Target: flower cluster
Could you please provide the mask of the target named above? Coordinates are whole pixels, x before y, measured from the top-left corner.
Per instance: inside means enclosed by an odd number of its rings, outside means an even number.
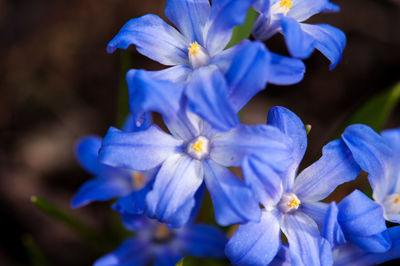
[[[134,237],[127,240],[116,250],[96,261],[94,265],[173,265],[186,255],[202,257],[227,258],[236,265],[363,265],[383,262],[400,256],[399,227],[386,228],[385,220],[395,223],[400,222],[400,129],[384,131],[381,136],[365,125],[350,125],[339,138],[330,142],[322,149],[321,158],[298,174],[298,169],[307,148],[307,132],[300,118],[285,107],[275,107],[270,110],[266,124],[248,125],[240,123],[238,113],[251,99],[269,83],[280,85],[290,85],[301,81],[305,72],[304,60],[316,49],[330,59],[332,69],[339,63],[346,41],[344,32],[327,24],[311,25],[303,22],[318,12],[335,12],[340,8],[327,0],[212,0],[167,0],[165,14],[173,27],[157,16],[150,14],[128,21],[106,47],[109,53],[134,45],[139,53],[169,67],[158,71],[132,69],[126,75],[129,91],[130,114],[121,130],[111,126],[104,138],[91,136],[81,139],[76,146],[76,154],[81,165],[95,177],[81,187],[71,203],[74,208],[93,202],[118,198],[112,208],[121,215],[124,226],[135,233]],[[321,202],[341,184],[355,179],[362,169],[369,174],[369,181],[373,189],[373,201],[357,189],[337,204]],[[206,190],[213,202],[215,220],[221,226],[240,225],[229,240],[223,231],[216,227],[194,223]],[[254,41],[245,39],[233,46],[226,48],[231,39],[234,27],[243,24],[250,8],[258,12],[252,34]],[[262,42],[279,32],[283,34],[291,58],[270,52]],[[155,112],[161,115],[165,128],[152,122],[151,116]],[[241,179],[232,172],[229,167],[240,167],[242,171]]]

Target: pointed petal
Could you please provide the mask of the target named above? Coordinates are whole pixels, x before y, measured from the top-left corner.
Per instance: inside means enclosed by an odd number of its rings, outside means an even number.
[[[165,11],[166,16],[179,30],[186,38],[190,43],[197,41],[200,45],[204,45],[203,35],[204,27],[210,15],[211,8],[209,0],[168,0]]]
[[[286,16],[281,15],[279,19],[280,24],[282,28],[282,32],[285,38],[286,44],[289,51],[292,56],[298,58],[308,58],[311,54],[314,48],[315,41],[310,35],[305,33],[302,29],[299,22],[293,18]]]
[[[246,157],[251,155],[255,156],[271,165],[275,165],[277,169],[285,169],[291,162],[291,140],[282,133],[275,127],[264,125],[249,126],[241,124],[228,132],[216,135],[213,140],[210,157],[218,163],[225,166],[240,166]]]
[[[270,109],[268,116],[267,124],[273,126],[277,128],[284,134],[285,134],[292,140],[293,150],[292,154],[293,162],[290,167],[287,171],[286,178],[282,180],[284,187],[286,190],[292,187],[292,186],[297,169],[304,156],[307,146],[307,135],[304,124],[297,115],[292,112],[288,109],[278,106]]]
[[[206,185],[210,193],[214,207],[215,218],[219,225],[225,226],[237,223],[244,223],[248,221],[258,221],[260,217],[260,209],[250,189],[245,186],[244,182],[234,175],[226,168],[217,164],[210,159],[203,162]]]
[[[327,214],[329,206],[329,204],[321,202],[315,201],[317,202],[311,202],[303,201],[300,206],[300,210],[306,214],[314,220],[317,224],[320,229],[323,225],[325,217]]]
[[[179,154],[170,157],[164,162],[157,175],[152,190],[147,194],[146,199],[148,210],[148,215],[153,218],[156,218],[160,221],[168,224],[169,226],[174,228],[181,227],[187,223],[190,218],[191,211],[195,204],[195,200],[194,196],[196,192],[202,184],[204,175],[202,166],[200,161],[193,159],[188,156]]]
[[[156,167],[162,163],[165,160],[179,151],[183,142],[176,139],[162,131],[159,127],[153,125],[148,129],[143,131],[131,133],[127,133],[111,127],[108,132],[103,141],[103,145],[100,151],[99,158],[100,162],[113,166],[126,168],[138,171],[145,171]]]
[[[194,71],[188,84],[185,91],[188,101],[188,108],[195,113],[207,121],[217,129],[222,131],[226,131],[234,127],[239,123],[237,115],[228,96],[228,89],[225,78],[219,70],[214,66],[200,68]]]
[[[244,179],[247,186],[252,189],[258,202],[262,204],[266,208],[274,206],[278,203],[280,199],[283,192],[283,188],[281,182],[281,177],[271,166],[255,157],[250,156],[244,160],[242,166],[242,170]]]
[[[293,5],[287,15],[292,17],[296,19],[297,21],[301,22],[316,14],[324,11],[325,12],[332,12],[339,11],[337,6],[327,0],[303,0],[301,1],[294,1]]]
[[[147,129],[152,123],[151,113],[145,113],[137,120],[135,120],[131,114],[129,114],[123,126],[122,130],[126,132],[135,132]]]
[[[94,266],[99,266],[122,265],[132,265],[143,266],[147,265],[151,258],[149,253],[150,247],[149,243],[139,239],[131,238],[122,243],[117,249],[106,255],[97,260],[94,264]]]
[[[347,196],[338,204],[339,212],[338,219],[343,229],[346,234],[353,234],[361,236],[367,236],[376,234],[386,230],[385,221],[383,217],[383,210],[380,205],[369,198],[359,190],[356,190]]]
[[[74,208],[80,207],[88,204],[94,201],[104,201],[123,196],[127,195],[132,189],[131,185],[125,177],[115,176],[110,176],[106,177],[100,178],[95,178],[86,182],[80,187],[78,191],[75,195],[72,201],[71,206]]]
[[[100,165],[98,161],[98,155],[102,140],[99,136],[87,136],[82,138],[76,143],[75,148],[75,155],[78,161],[83,168],[87,171],[92,174],[97,174],[99,171]]]
[[[270,53],[271,60],[270,65],[267,72],[268,74],[268,83],[279,85],[290,85],[295,84],[299,82],[303,79],[305,71],[305,65],[301,60],[279,55],[274,53]]]
[[[179,233],[177,237],[179,242],[182,246],[185,253],[191,256],[202,257],[225,258],[224,249],[227,242],[227,238],[224,232],[217,228],[212,226],[197,224],[198,225],[189,226],[185,228]]]
[[[317,225],[311,218],[299,211],[297,211],[292,214],[286,214],[281,225],[281,228],[288,240],[292,266],[293,265],[330,265],[333,263],[332,252],[330,247],[328,251],[327,246],[321,237]]]
[[[380,135],[375,132],[369,127],[365,125],[356,124],[348,127],[346,129],[342,135],[342,137],[349,149],[350,149],[355,160],[360,166],[362,170],[366,171],[369,175],[369,181],[373,189],[373,198],[381,203],[390,190],[387,176],[390,168],[387,164],[391,162],[392,152],[391,148],[386,144]]]
[[[336,28],[326,24],[313,25],[300,23],[301,27],[303,31],[310,35],[315,41],[315,48],[319,50],[323,55],[329,59],[331,63],[330,67],[331,71],[339,63],[341,59],[342,53],[346,44],[346,35],[340,30]]]
[[[388,170],[388,182],[389,180],[388,189],[388,193],[391,194],[398,192],[400,192],[400,163],[394,163],[396,162],[400,162],[400,128],[392,129],[383,131],[381,135],[388,146],[392,148],[393,152],[392,157],[392,162]]]
[[[156,253],[155,255],[154,262],[153,266],[169,266],[176,265],[183,257],[183,256],[179,250],[175,247],[171,245],[164,245],[155,252]]]
[[[281,245],[279,219],[271,212],[263,211],[260,222],[250,222],[239,226],[239,227],[227,244],[225,250],[227,256],[232,264],[233,265],[268,265],[276,255]]]
[[[213,1],[211,19],[210,24],[206,37],[206,47],[212,57],[224,49],[231,39],[232,33],[233,28],[237,25],[243,24],[247,15],[247,11],[251,5],[255,0],[232,0],[228,1],[219,2]]]
[[[383,252],[388,250],[391,244],[388,236],[384,233],[387,229],[383,215],[383,209],[381,205],[373,201],[361,192],[356,190],[341,201],[338,205],[339,209],[338,220],[340,225],[348,240],[366,250],[374,252]]]
[[[163,80],[155,79],[152,73],[141,70],[132,70],[127,73],[126,78],[128,83],[130,102],[130,110],[134,119],[138,119],[146,112],[157,112],[159,113],[168,119],[173,119],[180,108],[180,100],[183,89],[183,87],[177,84]]]
[[[172,135],[176,136],[183,139],[190,139],[197,136],[195,130],[191,124],[187,117],[186,110],[182,110],[182,104],[181,104],[183,89],[183,84],[176,83],[176,81],[166,80],[162,79],[165,77],[160,76],[160,72],[154,73],[142,70],[130,70],[127,74],[127,79],[129,91],[130,102],[130,110],[134,118],[139,118],[146,112],[152,111],[160,113],[163,117],[164,122],[170,131]]]
[[[152,189],[153,185],[153,180],[151,180],[141,189],[140,190],[136,190],[132,192],[128,195],[119,199],[112,207],[113,209],[122,215],[126,213],[132,215],[138,214],[142,214],[145,210],[146,208],[146,204],[145,199],[148,192]]]
[[[332,248],[339,246],[340,246],[346,243],[346,240],[343,232],[338,222],[338,215],[339,211],[337,206],[335,202],[332,202],[329,206],[321,232],[322,237],[324,237],[330,244]]]
[[[107,46],[107,52],[112,53],[118,48],[121,49],[126,49],[131,45],[135,45],[138,52],[164,65],[171,65],[184,64],[188,62],[187,51],[188,44],[182,35],[171,26],[167,24],[159,17],[153,14],[149,14],[138,18],[132,19],[125,24],[117,35],[111,40]]]
[[[253,96],[266,87],[268,76],[264,73],[267,73],[270,66],[269,64],[270,60],[270,53],[261,42],[248,42],[241,43],[237,52],[236,53],[232,63],[226,74],[226,78],[228,82],[229,90],[229,97],[235,107],[235,111],[239,111],[244,105],[250,101]]]
[[[318,201],[327,197],[340,184],[354,180],[358,175],[360,171],[359,167],[352,157],[352,154],[342,140],[338,139],[330,142],[324,147],[322,152],[323,154],[321,158],[316,162],[301,172],[296,179],[294,184],[293,191],[301,200],[312,201]]]

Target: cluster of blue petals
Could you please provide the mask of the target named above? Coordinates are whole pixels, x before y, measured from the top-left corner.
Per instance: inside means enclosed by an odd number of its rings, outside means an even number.
[[[400,222],[400,129],[388,130],[378,134],[366,125],[350,125],[339,138],[323,146],[321,158],[300,172],[299,167],[307,148],[307,134],[304,124],[296,114],[284,107],[275,107],[270,110],[265,124],[247,125],[240,123],[238,113],[251,99],[269,83],[279,85],[290,85],[301,81],[305,72],[304,60],[316,49],[330,59],[332,69],[339,63],[346,41],[345,33],[327,24],[311,25],[303,22],[318,12],[336,12],[340,8],[327,0],[212,0],[167,0],[165,14],[173,27],[156,15],[150,14],[128,21],[106,47],[109,53],[134,45],[139,53],[168,67],[158,71],[132,69],[125,75],[128,84],[130,114],[122,130],[111,126],[104,138],[89,136],[82,138],[76,145],[76,156],[80,164],[94,177],[82,186],[72,200],[72,207],[81,207],[91,202],[117,199],[111,208],[121,215],[124,226],[136,234],[114,251],[97,260],[94,265],[175,265],[184,255],[228,259],[235,265],[371,265],[400,257],[400,231],[398,227],[387,228],[386,221],[396,223]],[[367,172],[373,192],[373,200],[357,189],[338,203],[323,202],[339,185],[354,180],[362,170]],[[224,232],[216,227],[195,223],[206,190],[213,202],[215,220],[221,226],[240,224],[229,240]],[[251,34],[257,41],[245,40],[227,49],[234,27],[243,23],[250,7],[259,12]],[[270,52],[262,42],[279,32],[283,34],[291,58]],[[152,113],[160,113],[164,127],[160,127],[151,120]],[[242,177],[238,177],[231,171],[230,167],[241,167]]]

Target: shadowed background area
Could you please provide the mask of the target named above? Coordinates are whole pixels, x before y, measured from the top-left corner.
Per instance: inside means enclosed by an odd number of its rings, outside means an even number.
[[[53,265],[90,265],[98,255],[72,231],[39,211],[30,201],[31,195],[39,195],[70,211],[69,203],[77,188],[90,177],[78,165],[73,156],[73,145],[80,136],[87,134],[104,135],[109,126],[116,125],[118,94],[121,74],[120,51],[110,55],[105,52],[106,45],[128,19],[150,13],[158,14],[163,17],[164,0],[24,0],[0,0],[1,53],[0,58],[0,206],[2,215],[0,259],[0,265],[27,265],[30,261],[24,240],[29,236]],[[309,147],[303,168],[320,155],[321,148],[333,136],[348,114],[374,95],[400,81],[400,0],[338,0],[334,2],[341,6],[342,12],[335,14],[319,14],[309,21],[315,23],[328,23],[341,29],[347,34],[348,42],[341,62],[335,70],[329,72],[327,60],[316,51],[306,62],[307,70],[304,80],[298,85],[285,87],[271,86],[254,98],[241,114],[243,121],[252,124],[265,122],[268,109],[276,105],[288,107],[300,116],[304,122],[313,126],[309,139]],[[115,220],[108,209],[109,203],[97,203],[72,212],[94,228],[109,236]],[[134,68],[158,69],[162,66],[142,56],[132,46],[130,54]],[[266,44],[274,52],[287,53],[281,36],[276,36]],[[400,108],[397,107],[385,128],[400,126]],[[342,195],[351,192],[355,184],[342,188]]]

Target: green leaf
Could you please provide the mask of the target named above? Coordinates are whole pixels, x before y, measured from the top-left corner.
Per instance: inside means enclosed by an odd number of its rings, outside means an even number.
[[[50,264],[47,260],[42,252],[35,242],[31,235],[24,235],[22,238],[22,242],[27,252],[29,257],[30,265],[35,266],[49,266]]]
[[[126,80],[126,74],[131,67],[132,67],[132,63],[131,54],[129,51],[121,51],[120,56],[120,71],[118,95],[117,116],[117,127],[122,128],[129,113],[129,97],[128,88]]]
[[[376,132],[382,130],[394,109],[396,105],[400,99],[400,83],[397,83],[396,85],[389,89],[375,96],[368,101],[364,104],[354,113],[347,119],[339,132],[341,134],[345,128],[349,125],[357,123],[365,124],[371,126]]]
[[[183,266],[184,260],[184,258],[183,258],[174,266]]]
[[[88,242],[92,249],[100,253],[104,253],[112,248],[112,243],[106,239],[99,233],[81,221],[77,218],[66,212],[62,210],[57,206],[43,199],[36,196],[32,196],[30,201],[34,204],[45,213],[70,228]]]
[[[252,8],[250,8],[247,13],[246,18],[244,24],[237,26],[233,29],[233,32],[232,37],[226,48],[226,49],[231,47],[237,44],[243,40],[249,37],[251,33],[253,25],[258,15],[258,13]]]

